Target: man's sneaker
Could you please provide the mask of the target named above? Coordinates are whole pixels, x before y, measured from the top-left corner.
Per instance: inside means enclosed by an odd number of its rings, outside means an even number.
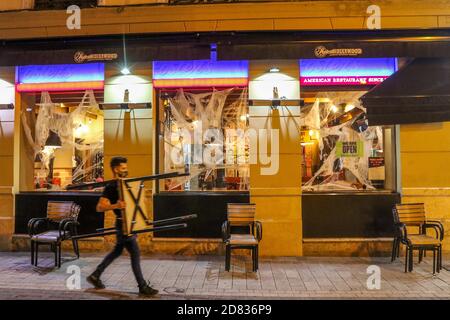
[[[93,285],[96,289],[104,289],[105,287],[100,278],[96,276],[91,274],[91,275],[86,278],[87,282],[88,282]]]
[[[153,296],[157,294],[158,292],[159,291],[155,289],[148,285],[150,284],[148,283],[144,285],[139,287],[139,293],[140,295]]]

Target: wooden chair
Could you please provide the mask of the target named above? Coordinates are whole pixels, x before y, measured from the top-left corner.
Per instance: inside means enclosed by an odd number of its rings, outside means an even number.
[[[231,259],[231,253],[232,249],[247,249],[251,250],[252,258],[253,270],[255,273],[258,269],[258,249],[259,243],[262,238],[262,225],[260,221],[255,221],[256,205],[254,204],[229,203],[227,207],[227,221],[224,222],[222,226],[222,233],[223,239],[226,249],[226,271],[230,271]],[[232,232],[238,227],[242,228],[247,231],[244,233],[240,233]]]
[[[61,267],[61,243],[66,240],[71,240],[72,236],[77,235],[78,217],[81,207],[73,202],[67,201],[49,201],[47,204],[47,218],[34,218],[29,221],[28,227],[31,243],[31,264],[37,266],[38,260],[39,245],[50,245],[51,249],[55,254],[55,267]],[[77,240],[72,239],[74,250],[79,259],[79,250]]]
[[[444,230],[443,226],[439,221],[426,219],[425,207],[423,203],[408,203],[406,204],[398,204],[394,206],[393,211],[394,221],[396,229],[396,234],[394,238],[392,252],[391,261],[394,261],[399,255],[401,242],[406,246],[405,267],[405,272],[413,271],[413,250],[419,250],[419,264],[427,250],[433,251],[433,273],[438,272],[442,269],[442,242],[444,235]],[[435,237],[427,235],[427,229],[433,229],[435,232]],[[418,229],[418,233],[409,233],[408,229],[414,227]]]

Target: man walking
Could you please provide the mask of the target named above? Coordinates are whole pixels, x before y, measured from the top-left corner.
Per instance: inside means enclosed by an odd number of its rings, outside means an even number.
[[[115,227],[117,232],[116,239],[116,243],[114,248],[97,267],[95,271],[91,275],[87,277],[87,281],[98,289],[106,288],[100,279],[101,274],[112,262],[122,254],[125,247],[131,256],[131,263],[133,272],[139,287],[139,293],[143,295],[156,295],[158,291],[154,289],[144,280],[140,265],[140,256],[139,247],[136,239],[136,235],[130,236],[123,234],[122,223],[122,214],[121,210],[127,206],[124,201],[119,200],[119,195],[117,182],[106,185],[106,186],[96,208],[97,212],[104,212],[113,209],[116,217]],[[127,158],[123,157],[115,157],[111,159],[110,165],[115,178],[125,178],[128,174]]]

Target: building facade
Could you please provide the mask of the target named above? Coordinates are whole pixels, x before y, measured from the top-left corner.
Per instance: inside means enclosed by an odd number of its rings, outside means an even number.
[[[3,108],[0,112],[0,160],[5,173],[0,177],[0,247],[6,251],[26,248],[27,240],[24,228],[29,210],[23,203],[45,203],[49,196],[70,196],[56,192],[52,194],[36,193],[36,164],[23,122],[31,124],[33,119],[26,116],[27,109],[46,102],[44,92],[50,92],[50,103],[68,104],[69,110],[75,110],[88,88],[105,108],[102,113],[77,123],[83,132],[86,124],[103,126],[102,157],[105,164],[103,178],[110,179],[107,163],[113,155],[127,155],[133,176],[163,172],[171,166],[165,162],[165,109],[181,87],[194,98],[199,94],[234,88],[230,100],[238,102],[243,93],[249,109],[242,114],[248,128],[279,131],[279,149],[270,153],[279,159],[279,170],[270,176],[260,174],[267,164],[250,163],[247,171],[224,176],[241,178],[238,192],[202,193],[202,186],[184,185],[182,190],[162,185],[148,185],[147,198],[154,214],[178,210],[168,205],[180,201],[184,208],[203,210],[202,231],[186,235],[169,234],[163,237],[144,236],[141,240],[144,250],[154,252],[197,254],[221,252],[220,227],[221,212],[215,219],[207,217],[207,210],[190,199],[202,199],[202,203],[253,202],[257,204],[257,217],[265,226],[260,254],[287,256],[318,255],[354,255],[385,254],[391,247],[390,210],[378,213],[377,202],[388,208],[395,202],[424,202],[431,217],[439,219],[448,227],[450,200],[450,175],[445,165],[450,159],[450,120],[428,123],[398,124],[383,128],[383,148],[370,149],[371,169],[381,166],[375,158],[383,158],[383,178],[376,178],[379,171],[371,170],[371,187],[381,192],[371,193],[357,176],[345,191],[317,187],[314,178],[319,175],[324,155],[314,137],[324,132],[324,126],[305,123],[305,117],[312,117],[315,109],[331,110],[336,100],[343,104],[342,114],[352,114],[349,105],[358,103],[360,95],[393,73],[353,74],[345,73],[329,74],[323,70],[349,70],[348,64],[332,63],[324,67],[325,59],[317,55],[316,47],[324,46],[320,54],[333,55],[333,48],[362,49],[371,56],[346,56],[338,53],[335,59],[395,58],[394,72],[414,58],[444,57],[450,22],[450,1],[379,1],[381,30],[367,31],[373,17],[367,1],[320,1],[183,4],[148,1],[99,1],[97,8],[82,8],[80,29],[68,29],[67,20],[70,15],[64,10],[39,10],[7,11],[33,8],[40,3],[9,2],[0,6],[0,38],[5,41],[0,53]],[[74,58],[76,52],[83,52],[77,57],[90,65],[95,54],[114,55],[100,57],[101,77],[71,81],[70,75],[55,80],[56,66],[64,64],[79,66]],[[127,101],[119,75],[124,63],[124,49],[127,55],[137,91],[147,93],[135,98],[133,89],[126,88],[135,101]],[[73,154],[61,152],[52,165],[59,173],[58,178],[64,180],[64,174],[73,176]],[[239,61],[246,66],[227,66],[226,72],[218,76],[211,71],[217,65],[197,66],[194,61]],[[107,110],[107,105],[126,102],[140,104],[151,103],[152,108],[139,108],[130,112],[115,109]],[[370,77],[375,83],[346,83],[314,85],[322,81],[351,81],[350,76]],[[102,238],[82,242],[85,249],[102,250],[110,244]],[[170,74],[193,69],[207,72],[175,76]],[[164,193],[169,190],[191,192],[187,199],[180,200],[180,193]],[[102,218],[86,220],[86,224],[103,225]],[[89,139],[82,142],[87,150],[95,152]],[[92,193],[85,206],[91,207],[96,197]],[[338,177],[345,169],[336,169],[337,181],[349,181]],[[396,41],[407,43],[399,49],[391,44]],[[318,185],[324,185],[330,175],[323,175]],[[53,80],[32,80],[44,74]],[[320,60],[319,67],[309,64],[307,60]],[[215,231],[209,234],[208,226],[213,220]],[[282,74],[281,79],[273,80],[269,74]],[[192,83],[192,79],[206,79],[202,84]],[[31,80],[21,80],[21,75],[31,75]],[[113,222],[106,214],[105,226]],[[367,61],[356,72],[367,69]],[[370,42],[384,44],[376,49]],[[27,69],[29,65],[48,68]],[[229,179],[230,189],[234,188],[233,179]],[[280,105],[273,105],[273,100],[280,100]],[[62,83],[70,87],[60,90]],[[242,183],[247,175],[249,184]],[[76,70],[68,65],[64,70]],[[381,157],[376,150],[386,153]]]

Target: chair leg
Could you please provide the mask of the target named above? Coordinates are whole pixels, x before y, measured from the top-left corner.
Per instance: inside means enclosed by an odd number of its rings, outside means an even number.
[[[72,240],[74,251],[78,259],[80,256],[79,251],[78,242],[77,240]]]
[[[423,256],[423,254],[424,250],[420,249],[419,250],[419,254],[418,263],[422,262]]]
[[[435,275],[436,271],[436,248],[433,248],[433,275]]]
[[[397,254],[396,249],[397,251],[397,238],[394,238],[393,243],[391,257],[391,262],[393,262],[394,261]]]
[[[413,248],[410,248],[409,253],[409,272],[412,272],[413,270]]]
[[[35,248],[35,246],[34,241],[31,240],[30,242],[30,246],[31,260],[31,265],[34,265]]]
[[[401,243],[399,238],[397,241],[397,246],[396,250],[397,254],[397,258],[400,258],[400,247]]]
[[[256,255],[256,251],[255,253],[256,247],[252,247],[251,249],[252,263],[252,271],[255,272],[256,270],[256,261],[255,263]]]
[[[257,245],[255,248],[255,272],[258,271],[259,267],[259,249]]]
[[[38,266],[38,258],[39,248],[39,244],[37,241],[35,244],[35,258],[34,265],[37,266]]]
[[[441,247],[440,245],[437,249],[437,273],[440,273],[441,267],[441,256],[442,254]]]
[[[408,271],[408,266],[409,252],[409,248],[410,247],[406,246],[405,253],[405,273],[409,272]]]
[[[58,251],[58,268],[62,267],[61,266],[61,258],[62,260],[61,253],[61,243],[59,243],[58,245],[57,243]]]
[[[230,245],[226,245],[226,258],[225,269],[226,271],[230,271],[231,259],[231,249]]]
[[[54,259],[55,267],[57,267],[58,263],[58,258],[57,245],[53,244],[52,243],[51,248],[54,253]]]

